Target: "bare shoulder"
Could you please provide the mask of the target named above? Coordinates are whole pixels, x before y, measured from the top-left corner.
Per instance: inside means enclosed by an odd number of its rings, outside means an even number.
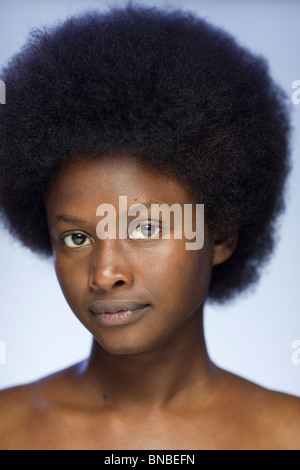
[[[226,372],[226,379],[231,386],[232,392],[232,398],[244,402],[245,425],[252,429],[258,437],[258,442],[262,448],[277,450],[300,450],[300,398],[287,394],[275,391],[272,391],[247,380]]]
[[[15,387],[0,391],[0,450],[6,450],[23,448],[27,441],[31,443],[41,424],[45,424],[45,421],[50,410],[59,406],[57,398],[65,387],[65,384],[72,375],[78,366],[77,365],[29,384]]]
[[[267,392],[265,398],[262,402],[265,407],[265,419],[272,425],[274,425],[274,434],[278,444],[278,448],[281,450],[300,450],[300,398],[283,393],[277,392]]]
[[[5,442],[5,438],[13,432],[19,427],[26,421],[27,408],[26,404],[28,401],[28,391],[29,387],[21,386],[5,390],[0,392],[0,413],[1,417],[0,424],[0,449],[3,450],[3,442]]]

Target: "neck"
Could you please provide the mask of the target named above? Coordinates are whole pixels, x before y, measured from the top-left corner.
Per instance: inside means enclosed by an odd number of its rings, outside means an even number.
[[[154,351],[131,355],[115,355],[106,351],[94,340],[89,359],[84,363],[80,375],[94,398],[101,396],[101,400],[117,409],[161,409],[166,409],[171,406],[178,406],[190,404],[194,398],[199,402],[209,398],[213,379],[217,374],[217,369],[209,359],[205,343],[203,324],[203,306],[198,312],[194,312],[191,318],[187,320],[180,331],[169,343]]]

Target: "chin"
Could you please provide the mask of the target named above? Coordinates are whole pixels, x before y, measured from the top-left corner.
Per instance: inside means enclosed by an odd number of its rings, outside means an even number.
[[[101,349],[112,355],[133,355],[141,353],[141,348],[140,348],[133,342],[124,341],[124,344],[120,341],[108,341],[104,339],[102,338],[104,337],[98,338],[100,337],[94,336],[94,339]]]
[[[104,340],[94,337],[95,340],[100,347],[108,353],[117,356],[132,356],[146,354],[151,352],[157,349],[153,345],[147,344],[138,344],[136,340],[128,341],[128,339],[122,343],[121,341],[116,342],[116,341],[111,342],[107,341],[102,341]]]

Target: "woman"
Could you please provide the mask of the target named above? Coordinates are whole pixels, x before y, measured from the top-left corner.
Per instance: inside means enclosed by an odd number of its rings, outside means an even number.
[[[153,8],[127,6],[104,14],[93,12],[72,18],[60,25],[33,33],[24,48],[10,62],[0,77],[6,83],[7,103],[1,110],[0,144],[1,148],[1,210],[9,230],[34,251],[53,257],[58,279],[66,299],[74,313],[94,336],[91,354],[86,361],[35,383],[0,392],[0,449],[300,449],[300,402],[298,398],[267,390],[216,367],[207,354],[203,330],[203,311],[205,302],[225,303],[257,282],[260,270],[273,251],[275,221],[284,208],[284,189],[290,166],[288,146],[289,122],[285,96],[270,77],[265,61],[237,44],[228,34],[189,14],[179,11],[167,12]],[[204,242],[201,249],[186,249],[187,237],[175,238],[175,229],[182,221],[174,217],[168,226],[170,238],[162,238],[163,221],[148,212],[153,204],[193,208],[192,226],[197,229],[196,207],[204,203]],[[102,203],[115,207],[118,227],[126,228],[126,237],[105,237],[99,226]],[[142,203],[144,209],[133,227],[123,223],[119,203],[121,196],[127,196],[127,208]]]

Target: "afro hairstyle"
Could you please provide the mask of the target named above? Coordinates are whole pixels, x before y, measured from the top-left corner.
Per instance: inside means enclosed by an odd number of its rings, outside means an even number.
[[[239,229],[239,241],[233,254],[227,261],[214,267],[207,298],[209,303],[223,303],[255,285],[276,244],[277,219],[285,207],[285,184],[291,168],[289,147],[290,121],[287,98],[281,88],[271,78],[266,60],[239,44],[232,36],[190,12],[137,5],[130,2],[122,7],[112,7],[104,12],[89,10],[52,25],[32,30],[23,48],[3,66],[0,77],[6,84],[6,104],[0,106],[0,206],[1,218],[8,230],[26,246],[42,255],[52,255],[44,202],[47,189],[65,162],[80,153],[99,159],[102,155],[129,154],[138,158],[141,163],[176,177],[194,196],[195,202],[204,204],[206,221],[210,231],[220,240],[224,240]]]

